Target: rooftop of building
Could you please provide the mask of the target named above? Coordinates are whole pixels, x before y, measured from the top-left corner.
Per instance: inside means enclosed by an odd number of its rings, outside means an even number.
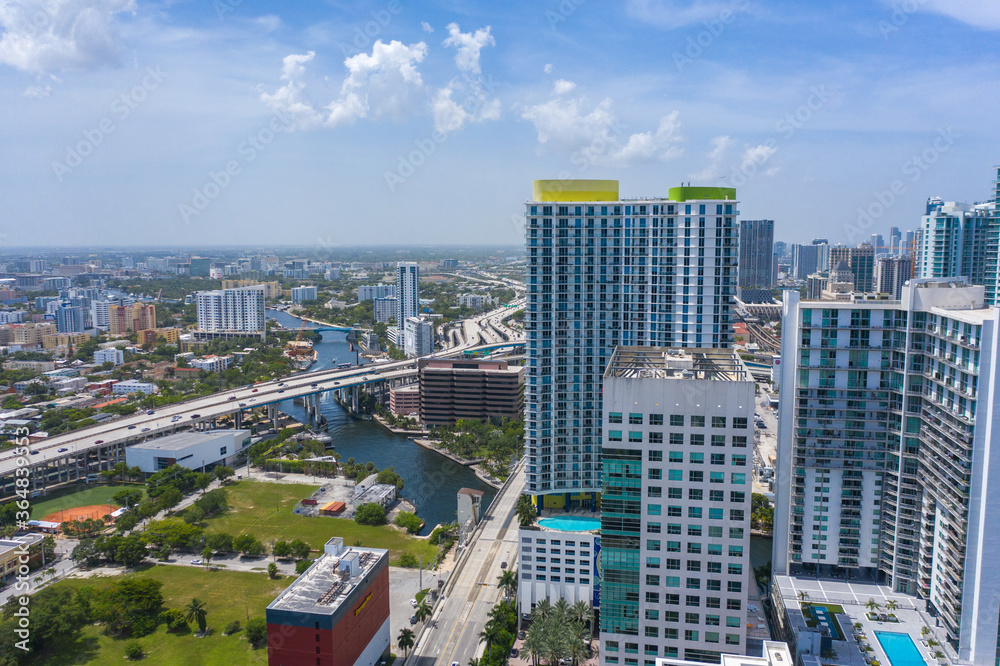
[[[749,370],[740,357],[731,350],[712,348],[677,348],[634,346],[618,346],[615,350],[604,374],[604,378],[625,378],[686,379],[736,381],[752,381]]]
[[[181,450],[235,433],[249,435],[249,431],[232,429],[218,429],[200,432],[184,432],[142,442],[131,446],[134,449],[145,449],[171,451]]]
[[[341,537],[333,537],[325,545],[323,554],[314,563],[274,600],[267,606],[268,610],[278,610],[317,614],[332,615],[357,587],[365,575],[371,572],[381,559],[388,557],[388,550],[353,546],[345,547]]]
[[[751,656],[728,653],[721,653],[721,666],[795,666],[787,643],[776,641],[763,641],[763,656]],[[658,658],[655,666],[685,666],[698,664],[700,662],[671,658]]]

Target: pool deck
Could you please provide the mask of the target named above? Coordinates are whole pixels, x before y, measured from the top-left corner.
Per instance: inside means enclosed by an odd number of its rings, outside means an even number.
[[[795,612],[799,618],[790,618],[793,624],[804,623],[800,610],[802,602],[841,605],[844,610],[844,614],[836,614],[837,621],[847,636],[845,641],[833,641],[832,645],[837,654],[835,663],[844,666],[868,666],[861,645],[867,644],[874,648],[868,659],[875,659],[883,666],[894,666],[885,653],[875,635],[875,631],[909,634],[926,666],[934,666],[940,662],[930,656],[939,649],[946,654],[946,660],[940,663],[957,664],[957,655],[944,640],[943,629],[936,627],[936,621],[926,613],[923,601],[911,596],[895,593],[889,588],[872,582],[805,576],[779,576],[775,578],[784,604],[791,616]],[[887,614],[886,603],[893,599],[900,607],[894,612],[899,621],[893,622],[868,619],[865,605],[871,598],[881,605],[880,614]],[[941,645],[930,648],[922,642],[921,629],[924,625],[932,629],[928,638],[938,641]],[[854,628],[855,623],[861,623],[860,631]],[[799,596],[802,591],[806,594],[804,598]]]

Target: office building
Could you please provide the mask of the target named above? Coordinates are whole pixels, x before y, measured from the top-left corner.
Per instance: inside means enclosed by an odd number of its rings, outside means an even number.
[[[996,392],[1000,335],[1000,310],[984,307],[984,286],[972,286],[962,278],[914,279],[903,288],[900,301],[800,302],[796,292],[786,292],[783,306],[782,369],[778,432],[773,558],[774,576],[845,571],[855,576],[873,576],[899,594],[914,595],[935,616],[964,664],[995,664],[998,637],[1000,579],[994,574],[1000,567],[1000,487],[993,475],[1000,473],[1000,453],[991,447],[1000,418],[1000,395]]]
[[[883,256],[876,259],[875,280],[875,293],[886,294],[892,299],[897,300],[901,298],[902,288],[905,283],[913,277],[913,263],[911,258],[907,256]]]
[[[762,657],[753,657],[738,653],[722,653],[718,662],[723,666],[790,666],[796,663],[787,643],[776,641],[768,641],[763,641]],[[659,658],[654,661],[655,666],[696,666],[703,662],[672,658]],[[608,659],[603,663],[614,664],[619,664],[623,663],[621,654],[624,650],[624,646],[619,646],[618,654],[609,656],[619,660]],[[819,666],[819,662],[807,662],[801,666]]]
[[[115,304],[109,301],[99,300],[93,300],[91,303],[91,321],[94,328],[104,331],[110,329],[110,306]]]
[[[96,350],[94,356],[94,364],[101,365],[108,362],[113,363],[114,366],[118,366],[124,363],[124,353],[121,349],[114,347]]]
[[[490,306],[494,304],[494,299],[487,294],[464,293],[459,296],[459,306],[469,308],[476,311],[481,311],[485,310]]]
[[[828,267],[819,263],[820,246],[811,244],[807,245],[797,244],[792,246],[793,257],[792,258],[792,273],[795,278],[804,280],[810,275],[820,270],[824,270]]]
[[[528,363],[526,393],[526,491],[542,505],[549,494],[568,507],[594,504],[601,485],[601,378],[615,346],[727,347],[731,341],[731,311],[736,289],[738,214],[734,188],[675,187],[664,199],[621,200],[618,194],[618,181],[534,181],[533,200],[526,204],[527,281],[526,344]]]
[[[377,323],[388,323],[395,320],[398,313],[398,301],[393,295],[389,297],[374,297],[373,302],[374,318]]]
[[[341,537],[333,537],[325,545],[323,554],[266,608],[268,659],[270,666],[313,664],[320,666],[375,666],[389,657],[391,634],[390,626],[388,550],[345,546]]]
[[[260,286],[197,292],[196,297],[198,330],[210,332],[242,332],[263,335],[265,330],[264,287]]]
[[[741,220],[739,224],[739,253],[737,298],[745,303],[769,303],[773,301],[772,290],[775,284],[773,271],[774,267],[773,247],[774,225],[773,220]]]
[[[524,367],[508,365],[506,361],[426,359],[418,361],[420,398],[420,421],[426,425],[454,425],[458,419],[488,420],[505,418],[519,420],[522,414],[524,386]]]
[[[899,256],[901,253],[902,235],[900,229],[894,226],[890,227],[889,242],[889,253],[895,256]]]
[[[406,263],[402,262],[397,264],[396,275],[396,286],[395,295],[397,299],[397,307],[396,320],[401,329],[408,318],[419,316],[419,265],[415,263]]]
[[[820,300],[822,292],[826,288],[829,277],[827,274],[814,273],[808,276],[806,280],[806,296],[807,300]]]
[[[291,288],[291,300],[293,304],[299,304],[305,301],[313,301],[318,299],[318,288],[315,286],[300,286]]]
[[[920,227],[917,232],[915,278],[930,278],[967,277],[972,284],[987,285],[987,276],[993,274],[990,263],[995,263],[997,238],[995,226],[998,222],[993,204],[972,205],[961,203],[928,200],[928,214],[921,217]]]
[[[75,306],[67,302],[63,302],[55,309],[57,331],[60,333],[78,333],[83,332],[88,328],[87,323],[87,319],[88,313],[86,308],[79,306]]]
[[[428,321],[419,317],[411,317],[405,320],[404,329],[404,351],[408,357],[426,356],[432,353],[434,344],[434,326]]]
[[[749,552],[755,382],[740,357],[730,350],[703,348],[620,347],[615,350],[604,376],[603,488],[601,522],[601,652],[603,664],[626,643],[642,642],[646,656],[662,656],[717,663],[723,651],[746,652],[746,608],[750,567]]]
[[[523,615],[530,612],[537,603],[546,599],[553,603],[562,598],[571,606],[578,601],[584,601],[596,609],[600,608],[601,571],[600,554],[601,550],[600,515],[589,520],[590,526],[581,522],[578,531],[553,530],[544,526],[544,520],[530,529],[521,528],[517,531],[519,543],[518,568],[520,575],[516,594],[519,612]]]
[[[390,411],[397,416],[413,417],[419,420],[421,403],[419,385],[410,385],[408,386],[394,387],[390,389]]]
[[[211,258],[201,257],[190,257],[189,262],[189,272],[192,277],[209,277],[212,265],[212,261]]]
[[[279,281],[265,282],[261,282],[257,280],[222,280],[222,290],[236,289],[250,287],[263,287],[264,295],[265,299],[272,298],[281,298],[282,294],[282,290]]]
[[[145,474],[151,474],[168,468],[176,464],[189,469],[207,470],[219,465],[231,465],[236,463],[239,452],[250,445],[250,431],[246,430],[219,429],[197,432],[183,432],[149,440],[125,448],[126,460],[129,467],[140,467]]]
[[[156,384],[132,379],[116,383],[112,388],[113,395],[126,395],[140,392],[148,395],[156,392],[157,388]]]
[[[361,302],[378,298],[395,297],[396,293],[396,285],[377,284],[379,285],[363,285],[358,287],[358,301]]]
[[[122,335],[132,332],[155,329],[156,323],[155,305],[151,304],[136,303],[129,305],[118,305],[112,304],[108,306],[108,313],[109,321],[108,332],[113,335]]]
[[[870,293],[874,291],[874,267],[875,251],[873,246],[868,243],[861,243],[857,247],[837,246],[830,248],[830,263],[831,271],[842,259],[850,268],[854,277],[854,290],[861,293]]]

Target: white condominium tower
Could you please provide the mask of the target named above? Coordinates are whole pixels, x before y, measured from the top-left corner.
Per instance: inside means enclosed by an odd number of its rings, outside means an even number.
[[[616,345],[727,348],[731,339],[731,310],[736,288],[738,213],[734,188],[675,187],[664,198],[619,199],[618,181],[545,180],[533,182],[533,200],[526,203],[527,296],[526,319],[528,368],[526,405],[527,451],[526,491],[546,507],[595,506],[601,486],[601,378]]]
[[[211,332],[237,332],[262,333],[265,329],[264,285],[250,287],[197,292],[196,299],[198,330]]]
[[[419,264],[401,262],[397,264],[395,293],[397,301],[396,306],[396,323],[400,331],[403,331],[407,318],[419,316]]]
[[[601,523],[601,664],[626,666],[639,658],[669,657],[718,664],[722,652],[746,653],[747,594],[751,578],[749,555],[755,383],[742,359],[732,350],[704,348],[617,347],[603,379],[604,399],[603,489]]]
[[[776,478],[773,561],[775,575],[845,570],[872,575],[895,591],[925,599],[930,612],[936,615],[963,663],[995,665],[1000,617],[1000,481],[1000,438],[1000,395],[997,382],[1000,311],[984,307],[984,286],[971,286],[963,278],[911,279],[899,301],[799,301],[798,292],[785,291],[782,326],[782,367]]]

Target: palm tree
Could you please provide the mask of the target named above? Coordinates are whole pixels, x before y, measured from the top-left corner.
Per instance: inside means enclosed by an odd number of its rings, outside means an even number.
[[[491,620],[486,623],[482,632],[480,632],[479,637],[481,641],[486,643],[489,657],[492,659],[492,650],[493,644],[499,641],[502,630],[502,628]]]
[[[515,512],[521,526],[527,526],[533,523],[537,515],[534,505],[528,495],[521,495],[518,499],[515,506]]]
[[[469,659],[468,666],[480,666],[481,662],[482,661],[478,658],[473,658],[475,657]]]
[[[201,634],[205,633],[207,625],[207,611],[204,603],[197,598],[193,598],[186,608],[186,620],[189,622],[195,621],[198,625]]]
[[[419,601],[419,603],[415,610],[414,614],[418,622],[422,622],[432,615],[432,609],[425,597]]]
[[[517,578],[516,573],[512,570],[504,570],[498,578],[498,586],[504,590],[505,596],[509,600],[517,588]]]
[[[538,657],[542,655],[543,645],[541,631],[536,629],[542,625],[533,625],[529,631],[522,645],[522,652],[526,652],[531,656],[532,666],[537,666],[538,662]]]
[[[398,638],[398,646],[404,650],[404,660],[408,654],[408,650],[414,646],[414,635],[413,631],[407,628],[403,628],[400,632]]]
[[[870,598],[868,602],[864,605],[872,614],[879,610],[881,606],[874,598]]]
[[[570,619],[570,607],[566,599],[560,598],[556,603],[553,608],[555,615],[562,620],[567,621]]]
[[[809,601],[810,596],[808,592],[802,590],[797,593],[800,603],[804,606],[809,605]]]
[[[543,621],[552,615],[552,606],[548,599],[543,599],[537,603],[531,613],[533,617],[533,621]]]
[[[589,656],[590,651],[588,646],[581,640],[573,640],[571,639],[568,644],[569,653],[573,666],[587,659]]]
[[[593,610],[589,604],[585,601],[581,600],[573,604],[570,610],[570,615],[571,619],[586,627],[590,625],[593,620]]]
[[[895,599],[891,599],[886,602],[885,606],[887,610],[891,612],[897,610],[899,606]]]

